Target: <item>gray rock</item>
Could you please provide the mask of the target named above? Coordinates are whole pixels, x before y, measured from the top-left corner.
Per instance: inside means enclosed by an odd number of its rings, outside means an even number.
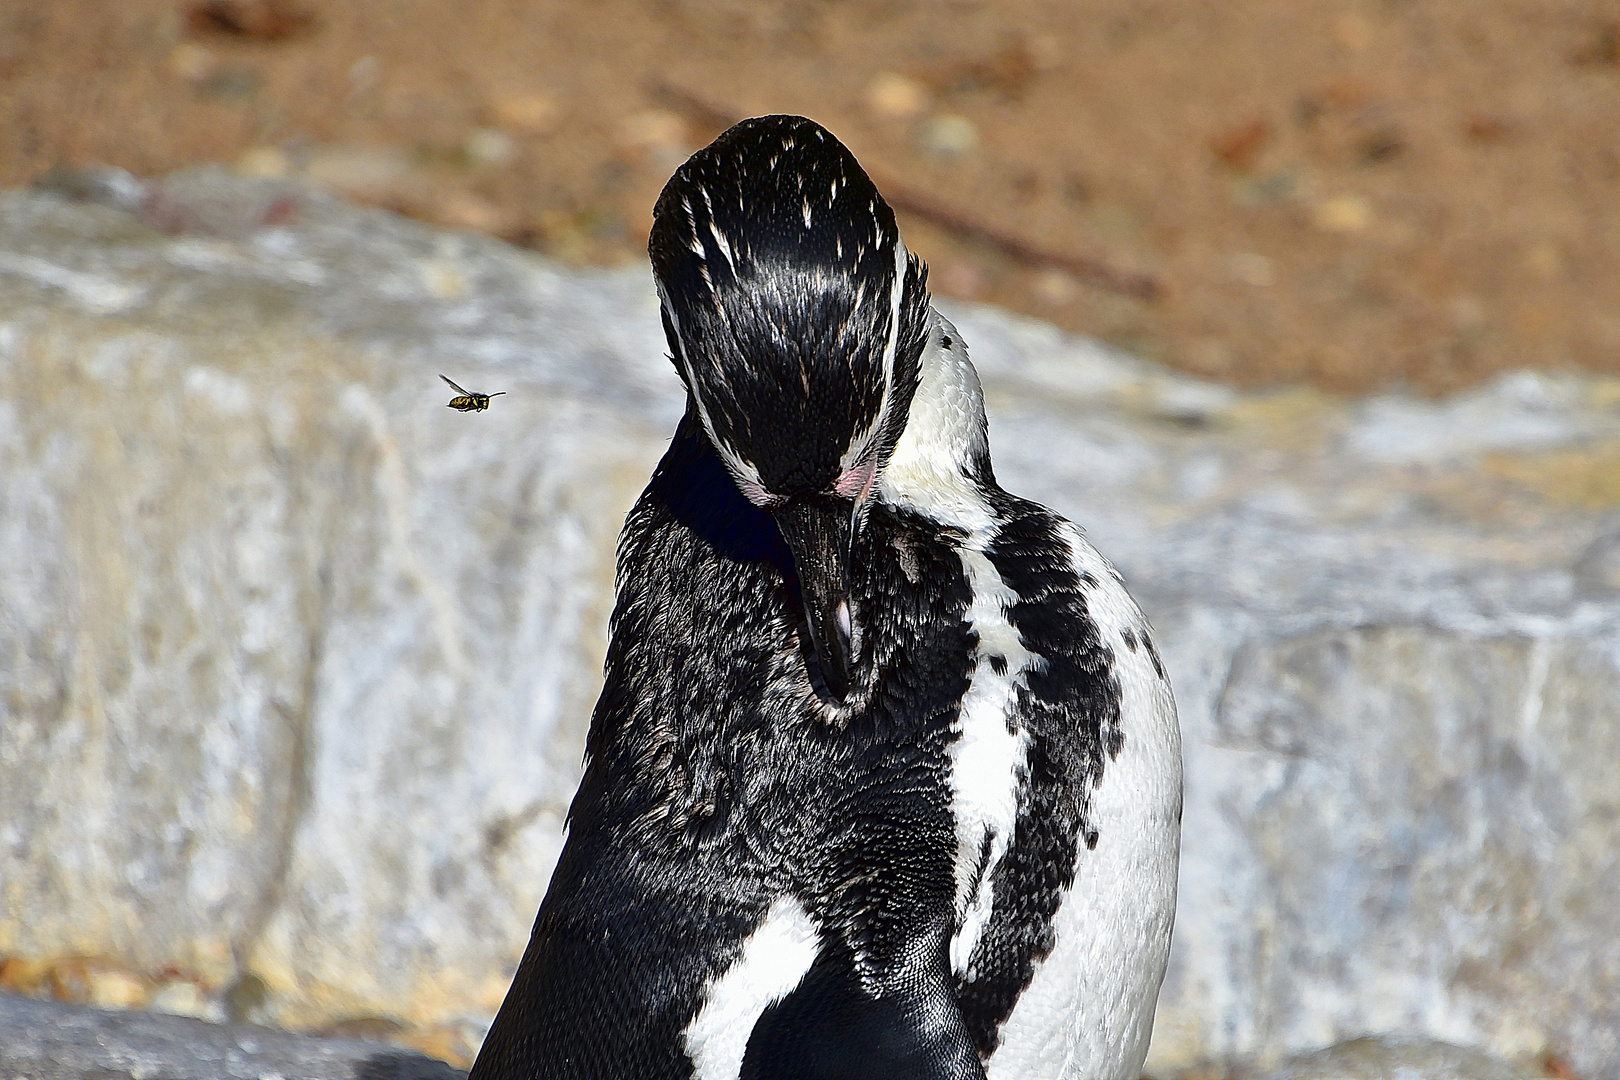
[[[108,1011],[0,993],[0,1078],[7,1080],[281,1080],[463,1080],[466,1074],[421,1054],[357,1040],[314,1038],[248,1025],[224,1025],[151,1013]]]
[[[0,695],[0,954],[106,954],[149,969],[178,963],[222,988],[250,972],[268,991],[256,1016],[293,1027],[361,1015],[477,1029],[498,1005],[555,859],[603,652],[614,536],[682,408],[645,270],[573,274],[500,244],[346,207],[307,189],[200,170],[153,185],[88,184],[0,196]],[[1215,1060],[1261,1064],[1367,1032],[1410,1030],[1517,1060],[1556,1052],[1590,1080],[1620,1079],[1620,556],[1620,383],[1520,373],[1452,401],[1342,401],[1302,391],[1245,394],[1184,378],[991,308],[950,307],[984,376],[1001,479],[1084,523],[1153,616],[1183,711],[1187,776],[1182,904],[1149,1069],[1161,1075]],[[473,391],[508,390],[486,414],[447,411],[441,370]]]
[[[1407,1036],[1382,1036],[1353,1039],[1293,1060],[1269,1076],[1266,1080],[1524,1080],[1529,1074],[1500,1060],[1470,1049],[1431,1039]]]

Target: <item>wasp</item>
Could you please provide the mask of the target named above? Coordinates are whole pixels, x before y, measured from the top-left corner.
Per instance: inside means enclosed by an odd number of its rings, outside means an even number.
[[[456,391],[457,395],[448,402],[448,407],[461,411],[482,411],[489,408],[492,397],[503,395],[504,391],[493,394],[482,394],[469,392],[441,373],[441,378]]]

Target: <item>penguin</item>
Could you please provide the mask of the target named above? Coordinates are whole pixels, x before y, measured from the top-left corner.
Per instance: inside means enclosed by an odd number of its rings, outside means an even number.
[[[1072,523],[996,484],[980,385],[959,332],[931,306],[924,264],[902,243],[893,213],[849,150],[821,125],[792,115],[739,122],[680,166],[657,199],[649,248],[671,360],[686,391],[686,412],[621,534],[604,686],[588,731],[585,773],[568,815],[566,841],[515,976],[469,1080],[1133,1080],[1140,1075],[1172,935],[1181,812],[1180,738],[1170,685],[1148,624],[1115,570]]]

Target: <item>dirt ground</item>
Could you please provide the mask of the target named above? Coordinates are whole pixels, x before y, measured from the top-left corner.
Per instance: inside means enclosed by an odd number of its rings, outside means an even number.
[[[545,0],[5,0],[0,5],[0,185],[28,184],[59,164],[108,163],[148,176],[209,160],[264,174],[305,174],[359,199],[438,223],[488,231],[578,264],[616,263],[640,256],[654,198],[672,168],[734,117],[781,110],[814,116],[846,140],[898,208],[909,244],[931,262],[935,292],[997,302],[1109,340],[1184,369],[1249,385],[1306,382],[1340,391],[1404,385],[1434,393],[1478,382],[1507,367],[1620,371],[1620,9],[1610,0],[1178,0],[604,0],[574,4]]]

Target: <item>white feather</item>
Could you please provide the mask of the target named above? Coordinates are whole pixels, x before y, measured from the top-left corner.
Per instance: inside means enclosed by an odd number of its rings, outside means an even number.
[[[962,701],[958,722],[959,737],[950,746],[951,778],[958,844],[956,871],[958,930],[950,942],[952,971],[971,980],[970,961],[974,948],[992,913],[992,877],[1011,840],[1017,820],[1019,772],[1027,764],[1028,738],[1024,731],[1009,731],[1008,718],[1016,708],[1018,688],[1026,682],[1028,674],[1044,666],[1044,660],[1027,649],[1006,614],[1018,599],[982,552],[965,547],[959,552],[973,595],[967,619],[979,638],[969,688]],[[991,665],[992,656],[1006,660],[1005,672],[998,674]]]
[[[697,1080],[738,1080],[749,1037],[765,1008],[794,991],[814,962],[819,949],[819,932],[813,919],[794,897],[780,898],[745,943],[740,957],[705,988],[704,1005],[683,1031],[683,1042]]]

